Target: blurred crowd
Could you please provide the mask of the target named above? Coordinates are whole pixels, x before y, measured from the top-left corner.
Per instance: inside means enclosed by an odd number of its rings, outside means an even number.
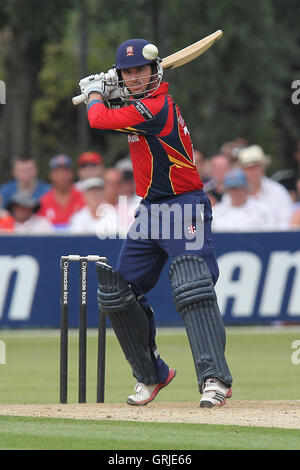
[[[76,234],[87,234],[103,236],[125,236],[130,225],[133,221],[135,211],[138,206],[140,199],[136,194],[131,160],[129,156],[118,161],[114,167],[106,168],[101,153],[93,151],[88,151],[80,154],[75,164],[68,155],[59,154],[49,160],[49,169],[48,182],[41,181],[38,176],[38,168],[35,160],[15,158],[12,163],[12,179],[0,186],[0,233],[33,234],[48,234],[61,232]]]
[[[198,171],[204,184],[204,188],[211,202],[213,209],[212,231],[273,231],[295,229],[300,229],[300,140],[294,152],[294,168],[283,170],[267,176],[271,159],[260,146],[249,144],[244,138],[238,138],[232,141],[226,142],[217,153],[207,160],[200,151],[196,151],[195,155]]]
[[[106,167],[101,153],[94,151],[86,151],[80,155],[75,162],[68,156],[63,154],[53,156],[49,162],[48,182],[39,179],[37,162],[33,158],[22,159],[17,157],[12,160],[11,179],[0,186],[0,233],[10,234],[48,234],[61,232],[73,234],[88,234],[102,236],[125,236],[134,218],[134,213],[141,199],[136,195],[132,164],[129,156],[121,159],[112,167]],[[250,144],[244,139],[238,138],[224,144],[215,155],[206,158],[200,150],[195,150],[195,164],[213,208],[213,231],[248,231],[300,229],[300,140],[294,154],[295,163],[294,168],[279,171],[272,175],[267,175],[271,159],[260,146]]]

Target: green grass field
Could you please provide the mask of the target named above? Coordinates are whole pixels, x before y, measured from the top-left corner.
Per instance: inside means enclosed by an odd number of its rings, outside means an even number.
[[[188,424],[149,423],[38,418],[6,417],[0,415],[0,448],[7,449],[195,449],[300,449],[300,430],[235,426]],[[234,379],[234,400],[299,400],[300,366],[292,363],[292,342],[300,338],[300,329],[295,327],[282,329],[260,328],[227,328],[227,357]],[[1,330],[0,339],[6,344],[6,365],[0,365],[0,404],[59,403],[59,332],[55,330],[35,331]],[[186,336],[182,330],[168,330],[160,329],[157,336],[158,346],[162,356],[169,364],[177,369],[176,383],[160,394],[156,401],[165,402],[195,401],[199,399],[193,362]],[[124,402],[135,383],[129,367],[122,354],[113,334],[108,330],[106,357],[106,402]],[[88,402],[95,403],[96,391],[96,367],[97,335],[95,330],[88,330],[88,361],[87,396]],[[69,403],[77,402],[78,360],[78,337],[76,332],[71,332],[69,343]]]
[[[279,449],[292,450],[300,448],[300,430],[293,430],[270,428],[233,426],[198,424],[141,423],[116,421],[108,422],[102,421],[42,418],[0,417],[0,449],[15,449],[86,450],[154,450],[232,450],[275,450]]]

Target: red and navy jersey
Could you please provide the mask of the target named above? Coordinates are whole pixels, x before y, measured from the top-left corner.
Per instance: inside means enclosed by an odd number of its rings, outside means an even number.
[[[178,107],[168,93],[168,83],[162,82],[158,89],[149,97],[134,101],[129,105],[119,109],[108,109],[101,101],[93,100],[88,107],[88,119],[92,128],[103,129],[111,129],[128,134],[128,140],[132,161],[137,194],[146,200],[153,201],[190,191],[202,189],[203,185],[201,181],[194,162],[193,147],[189,132],[181,115]]]

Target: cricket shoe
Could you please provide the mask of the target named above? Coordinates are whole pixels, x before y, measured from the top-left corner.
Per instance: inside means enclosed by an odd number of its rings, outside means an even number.
[[[134,389],[135,394],[128,396],[127,400],[127,404],[138,406],[142,406],[147,404],[154,400],[159,391],[168,385],[172,381],[176,374],[176,370],[170,368],[168,376],[165,382],[151,385],[146,385],[142,383],[137,383]]]
[[[210,408],[216,406],[222,406],[226,404],[226,398],[231,398],[232,394],[232,389],[225,386],[222,382],[215,378],[210,378],[205,381],[202,397],[200,401],[200,407],[205,407]]]

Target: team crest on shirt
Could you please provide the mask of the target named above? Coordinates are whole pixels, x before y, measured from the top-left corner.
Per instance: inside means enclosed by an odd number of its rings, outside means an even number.
[[[134,47],[132,46],[128,46],[126,49],[126,53],[127,57],[130,56],[134,56]]]
[[[188,228],[189,235],[190,233],[191,235],[195,233],[196,233],[196,227],[194,225],[190,225]]]

